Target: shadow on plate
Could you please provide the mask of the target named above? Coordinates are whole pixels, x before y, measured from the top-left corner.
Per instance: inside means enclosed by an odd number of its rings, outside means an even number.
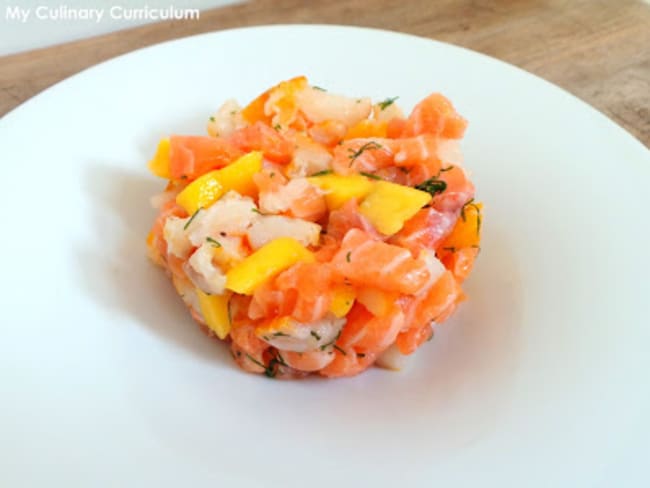
[[[126,316],[128,321],[116,320],[116,326],[125,323],[134,323],[151,331],[170,343],[205,360],[226,363],[234,367],[227,347],[207,338],[192,319],[164,272],[149,261],[146,254],[145,239],[155,217],[155,213],[150,204],[150,197],[162,191],[165,184],[139,173],[130,172],[117,166],[96,163],[89,166],[85,173],[83,184],[87,194],[91,238],[89,243],[81,248],[77,254],[80,274],[84,292],[88,294],[99,304],[117,317]]]

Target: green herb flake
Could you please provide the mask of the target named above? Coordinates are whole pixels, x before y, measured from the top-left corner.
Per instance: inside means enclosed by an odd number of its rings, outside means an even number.
[[[321,336],[316,332],[312,330],[311,332],[310,330],[310,335],[312,335],[315,339],[319,341],[321,340]]]
[[[337,345],[335,343],[333,346],[334,350],[335,349],[342,353],[343,355],[347,355],[345,351]]]
[[[326,92],[327,90],[319,86],[314,86],[316,85],[312,86],[312,89],[320,91]]]
[[[313,177],[322,176],[330,174],[334,173],[333,172],[331,169],[327,169],[315,173],[311,175]]]
[[[258,210],[260,209],[255,208],[251,208],[252,213],[253,212],[261,215],[262,213]]]
[[[348,251],[346,255],[346,260],[349,264],[351,261],[351,251]]]
[[[360,172],[361,175],[371,179],[377,180],[381,180],[383,179],[379,176],[375,174],[366,172]]]
[[[272,333],[273,337],[290,337],[290,335],[280,331],[276,332]]]
[[[208,243],[212,244],[212,246],[216,248],[220,248],[222,247],[221,243],[220,243],[211,237],[207,237],[206,240]]]
[[[455,166],[451,165],[450,166],[443,168],[440,169],[439,173],[446,172],[451,170],[454,169]]]
[[[350,162],[349,166],[352,166],[353,162],[362,154],[367,150],[371,150],[382,149],[381,145],[374,141],[370,141],[361,146],[357,151],[351,148],[348,149]]]
[[[189,226],[195,218],[197,215],[202,209],[202,207],[199,207],[190,218],[186,223],[183,228],[183,230],[187,230]]]
[[[214,116],[210,116],[209,118],[210,122],[215,122],[215,118]]]
[[[447,184],[445,181],[437,179],[437,175],[415,186],[416,189],[427,192],[433,196],[444,192],[447,188]]]
[[[275,172],[271,172],[269,176],[271,177],[269,178],[274,178],[275,176]]]
[[[277,124],[272,127],[277,131],[280,131],[282,127],[281,126],[280,124]]]
[[[398,96],[391,98],[387,98],[381,102],[378,103],[378,105],[382,111],[386,109],[386,108],[394,103],[399,97]]]

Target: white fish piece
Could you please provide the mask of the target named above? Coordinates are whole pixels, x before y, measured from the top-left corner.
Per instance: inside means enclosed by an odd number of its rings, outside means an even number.
[[[277,215],[268,215],[257,218],[250,227],[247,232],[248,238],[252,248],[257,249],[277,238],[284,237],[290,237],[295,239],[305,246],[318,244],[320,236],[321,226],[305,220]]]
[[[443,139],[445,138],[439,140],[438,146],[436,152],[438,157],[443,163],[443,165],[449,165],[462,166],[464,159],[459,140],[449,139]]]
[[[208,134],[214,137],[226,137],[230,135],[235,131],[246,126],[247,124],[241,113],[241,106],[233,99],[229,99],[223,103],[223,104],[210,119],[207,125],[207,130]]]
[[[258,215],[256,212],[257,208],[253,200],[249,197],[244,197],[234,191],[230,191],[208,208],[199,210],[192,222],[188,225],[189,238],[193,245],[198,247],[204,243],[207,237],[222,233],[234,236],[241,236],[246,234],[247,230]]]
[[[394,100],[393,102],[387,105],[382,108],[383,105],[382,102],[373,105],[373,116],[375,120],[382,122],[387,122],[394,118],[400,118],[404,117],[404,113]],[[383,102],[385,103],[390,99],[387,99]]]
[[[197,249],[183,266],[183,269],[188,277],[196,287],[200,288],[204,293],[221,295],[225,292],[226,276],[220,267],[214,264],[213,260],[216,248],[207,242]]]
[[[368,117],[371,113],[372,105],[370,98],[351,98],[316,89],[310,87],[301,91],[296,94],[297,102],[299,108],[310,121],[317,123],[329,120],[340,120],[349,127]]]
[[[291,180],[286,184],[274,191],[269,191],[260,193],[259,198],[259,206],[263,213],[277,214],[288,210],[291,204],[305,194],[309,187],[313,187],[317,192],[323,193],[321,189],[313,185],[305,178],[296,178]]]
[[[297,137],[295,143],[296,147],[288,173],[291,178],[304,177],[322,171],[329,169],[332,159],[332,155],[323,147],[316,144],[304,141]]]
[[[415,295],[417,297],[421,297],[427,294],[431,287],[435,284],[445,271],[445,267],[436,256],[434,251],[428,249],[424,249],[419,253],[418,259],[423,260],[429,273],[429,279]]]
[[[167,244],[168,253],[185,260],[194,246],[190,240],[184,228],[190,218],[182,218],[171,216],[166,219],[163,230],[163,237]]]
[[[399,371],[407,367],[411,359],[412,355],[405,355],[400,352],[396,344],[392,344],[389,348],[384,351],[376,360],[375,364],[383,368],[395,371]]]
[[[270,330],[260,336],[261,339],[280,350],[299,352],[330,349],[338,337],[346,321],[346,318],[337,318],[329,313],[328,315],[321,319],[307,324],[301,323],[293,319],[289,319],[280,323],[279,327],[275,330]]]

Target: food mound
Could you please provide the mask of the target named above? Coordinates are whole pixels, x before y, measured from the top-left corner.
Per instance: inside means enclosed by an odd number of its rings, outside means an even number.
[[[161,141],[149,167],[155,175],[169,180],[164,192],[151,200],[159,212],[147,240],[150,258],[166,270],[191,315],[206,333],[228,342],[235,361],[246,371],[274,377],[297,378],[313,373],[328,377],[354,376],[374,364],[398,370],[404,358],[433,337],[433,328],[448,319],[464,296],[460,285],[469,274],[479,250],[482,205],[474,201],[474,187],[462,165],[459,143],[468,125],[444,96],[436,93],[425,97],[406,118],[393,97],[375,104],[368,98],[347,98],[310,85],[305,77],[296,77],[270,88],[242,109],[235,101],[227,101],[207,122],[207,135],[173,135]]]

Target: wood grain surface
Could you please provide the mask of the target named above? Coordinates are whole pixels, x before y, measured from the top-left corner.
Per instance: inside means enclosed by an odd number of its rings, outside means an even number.
[[[260,0],[203,12],[199,20],[162,22],[30,52],[0,57],[0,115],[5,113],[49,86],[89,66],[135,49],[163,41],[205,32],[243,26],[284,23],[350,24],[401,31],[460,45],[512,63],[561,86],[606,114],[650,147],[650,6],[645,0],[520,0],[483,1],[475,0]]]

